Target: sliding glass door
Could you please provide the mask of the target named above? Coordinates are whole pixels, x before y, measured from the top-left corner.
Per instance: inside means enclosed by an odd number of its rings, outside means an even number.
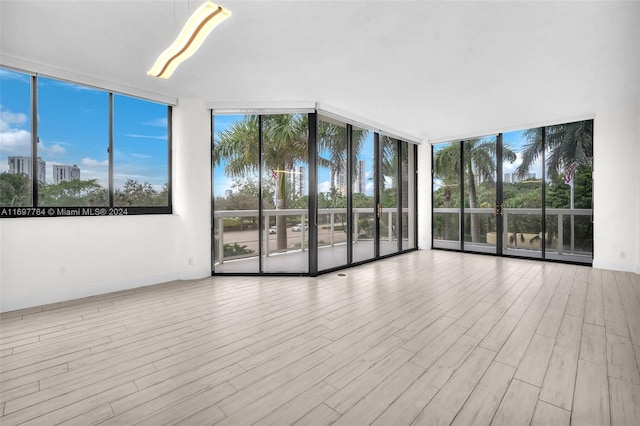
[[[265,115],[215,115],[213,122],[213,190],[212,260],[214,273],[251,274],[317,274],[416,248],[416,194],[415,145],[315,113]]]
[[[586,121],[515,131],[493,136],[434,145],[432,152],[433,158],[432,199],[433,247],[512,256],[591,263],[593,238],[592,211],[592,143],[593,121]]]

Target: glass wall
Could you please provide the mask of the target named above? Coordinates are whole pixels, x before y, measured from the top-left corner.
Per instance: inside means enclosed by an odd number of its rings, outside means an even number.
[[[433,167],[432,198],[433,214],[432,218],[433,228],[433,247],[451,249],[461,249],[460,234],[460,228],[461,222],[460,218],[461,206],[460,188],[461,156],[459,141],[433,145]]]
[[[496,253],[496,222],[494,212],[494,206],[496,198],[497,161],[496,156],[497,141],[495,136],[468,140],[462,143],[463,148],[464,204],[464,246],[465,250]]]
[[[215,114],[213,121],[213,273],[275,273],[314,274],[347,266],[416,247],[415,228],[415,151],[414,145],[386,137],[379,143],[380,135],[367,129],[355,127],[341,120],[310,113],[236,116]],[[376,170],[381,170],[378,181]]]
[[[0,205],[3,217],[94,216],[157,213],[171,213],[170,196],[170,106],[52,78],[27,74],[0,68],[0,107],[2,131],[0,141]],[[31,209],[18,209],[14,207],[34,207]]]
[[[378,184],[379,192],[380,207],[378,211],[379,230],[380,250],[380,255],[382,256],[398,252],[398,180],[399,175],[398,162],[399,156],[397,140],[391,138],[387,136],[380,136],[380,143],[381,160],[380,164],[381,170],[380,179]]]
[[[593,252],[592,169],[593,165],[593,146],[592,142],[593,120],[584,121],[545,127],[546,174],[545,185],[546,243],[546,258],[582,262],[590,262]]]
[[[593,120],[584,121],[509,132],[493,137],[447,143],[433,146],[433,247],[480,251],[522,257],[565,260],[591,264],[593,239],[592,182],[592,159]],[[462,237],[455,233],[455,226],[464,231]],[[461,217],[462,224],[455,223],[456,217]]]
[[[506,146],[505,153],[512,153],[513,161],[504,167],[503,182],[504,211],[503,216],[505,233],[504,238],[504,254],[531,257],[542,257],[542,184],[543,156],[535,154],[535,150],[531,151],[533,147],[541,146],[543,128],[535,128],[527,130],[504,133],[503,140]],[[518,158],[532,160],[516,162]]]
[[[347,239],[347,201],[349,180],[347,162],[347,127],[345,123],[321,117],[318,124],[317,164],[318,174],[318,183],[317,187],[318,201],[317,229],[318,235],[318,270],[324,270],[346,265],[348,260]],[[352,168],[352,180],[356,177],[356,169]]]
[[[213,262],[218,272],[248,273],[259,273],[259,199],[260,190],[259,167],[259,152],[260,118],[255,115],[223,115],[214,117],[214,133],[213,158],[214,164],[213,187],[213,230],[212,234]],[[263,189],[263,197],[269,199],[268,194],[273,194],[274,183],[271,188]],[[273,208],[273,197],[270,205],[266,204],[265,208]]]
[[[0,206],[13,207],[31,207],[33,203],[32,196],[33,177],[32,162],[32,138],[31,83],[32,77],[26,74],[0,68]],[[44,162],[40,156],[37,160],[38,164],[38,180],[45,183],[46,173]]]
[[[416,248],[416,222],[415,214],[416,168],[415,164],[416,158],[415,146],[406,142],[401,142],[401,170],[402,192],[401,200],[402,204],[402,250],[412,249]]]
[[[369,260],[375,257],[375,246],[374,242],[376,238],[375,231],[376,207],[375,192],[376,188],[375,181],[375,166],[377,159],[375,148],[374,132],[364,129],[354,127],[352,140],[353,162],[352,167],[356,170],[355,178],[352,182],[352,256],[353,262],[359,262]]]
[[[113,94],[113,142],[114,148],[113,152],[114,184],[115,189],[114,204],[118,206],[168,206],[168,193],[169,171],[166,165],[169,163],[169,152],[167,148],[168,128],[167,106],[119,94]]]
[[[268,273],[278,273],[283,272],[304,273],[308,272],[309,257],[308,170],[308,114],[262,115],[262,159],[263,181],[263,223],[272,223],[272,218],[275,218],[275,245],[271,241],[263,252],[262,271]],[[275,202],[275,210],[265,208]],[[267,238],[270,231],[273,225],[264,231]],[[273,196],[269,191],[273,187]]]

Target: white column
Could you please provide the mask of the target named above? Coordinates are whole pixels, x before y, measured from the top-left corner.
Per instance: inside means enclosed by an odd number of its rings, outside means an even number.
[[[179,277],[183,279],[199,278],[210,275],[212,269],[211,260],[211,198],[212,194],[211,179],[210,112],[206,107],[206,103],[200,100],[180,99],[177,106],[173,108],[173,200],[174,212],[180,219],[181,226],[176,235],[176,255],[179,267]]]

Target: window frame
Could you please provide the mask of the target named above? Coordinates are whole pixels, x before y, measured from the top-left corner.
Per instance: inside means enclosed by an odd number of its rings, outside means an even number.
[[[37,176],[38,158],[39,129],[38,116],[38,77],[42,77],[78,86],[89,88],[107,93],[108,99],[108,145],[107,149],[109,162],[107,191],[108,195],[108,204],[95,206],[39,206],[39,183],[38,179],[31,178],[32,191],[31,196],[31,207],[17,207],[0,205],[0,218],[45,217],[63,217],[116,216],[162,214],[173,214],[172,189],[172,118],[173,106],[166,103],[112,90],[106,89],[51,76],[17,69],[1,65],[0,69],[23,74],[31,79],[30,95],[31,133],[31,161],[32,165],[31,176]],[[114,179],[114,94],[130,97],[144,101],[166,106],[167,110],[167,138],[166,142],[167,156],[167,205],[159,206],[120,206],[115,204],[114,195],[116,189]]]

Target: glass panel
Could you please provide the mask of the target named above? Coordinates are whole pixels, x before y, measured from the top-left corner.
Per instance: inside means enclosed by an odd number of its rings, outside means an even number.
[[[593,120],[588,120],[546,127],[546,155],[547,161],[546,186],[546,209],[547,223],[546,258],[592,263],[593,228],[592,221],[592,208]]]
[[[0,68],[0,206],[9,207],[31,207],[33,202],[32,195],[31,105],[31,76],[21,73]],[[43,159],[38,157],[38,178],[40,182],[45,182],[45,164]]]
[[[416,220],[415,219],[415,201],[414,197],[415,191],[415,155],[414,145],[404,142],[401,143],[402,187],[402,248],[403,250],[416,248],[415,233]]]
[[[358,262],[372,259],[375,255],[374,235],[375,231],[375,199],[374,195],[375,181],[375,165],[374,132],[367,130],[353,127],[352,131],[353,167],[355,175],[352,184],[352,217],[353,228],[352,245],[352,262]]]
[[[461,249],[459,230],[460,225],[460,143],[456,142],[433,145],[433,181],[432,185],[433,197],[433,247],[440,248]]]
[[[398,252],[397,236],[398,192],[398,155],[397,140],[385,136],[381,136],[380,141],[382,157],[381,162],[381,169],[382,171],[379,182],[381,213],[379,220],[379,226],[380,256]]]
[[[346,125],[333,120],[320,119],[318,126],[318,219],[318,269],[323,270],[347,264],[347,209],[347,140]],[[354,170],[354,180],[356,174]]]
[[[114,183],[115,189],[114,204],[118,206],[168,206],[168,173],[169,169],[168,146],[168,107],[164,105],[136,98],[115,94],[114,99],[113,143],[114,153]]]
[[[237,273],[259,273],[259,236],[258,224],[259,192],[258,157],[259,131],[258,116],[248,115],[222,115],[214,117],[213,177],[214,217],[213,228],[214,272]]]
[[[503,134],[503,166],[504,228],[506,232],[504,238],[504,254],[529,257],[541,257],[542,217],[542,139],[540,128],[522,130]]]
[[[265,209],[264,214],[265,224],[269,223],[269,227],[265,231],[265,236],[274,235],[274,239],[269,239],[268,249],[263,254],[263,272],[287,272],[304,273],[308,272],[308,243],[309,239],[308,228],[308,118],[306,114],[283,114],[262,116],[262,166],[264,171],[263,186],[264,196],[268,198],[270,188],[274,185],[273,197],[275,209]],[[272,224],[274,216],[276,224]]]
[[[100,90],[43,77],[38,77],[38,156],[46,165],[46,182],[39,183],[39,205],[76,207],[85,206],[108,206],[108,189],[109,105],[109,93]]]
[[[496,199],[496,150],[497,140],[495,136],[463,141],[464,189],[465,216],[464,249],[470,251],[479,251],[491,253],[496,253],[496,218],[494,214],[494,207]]]

